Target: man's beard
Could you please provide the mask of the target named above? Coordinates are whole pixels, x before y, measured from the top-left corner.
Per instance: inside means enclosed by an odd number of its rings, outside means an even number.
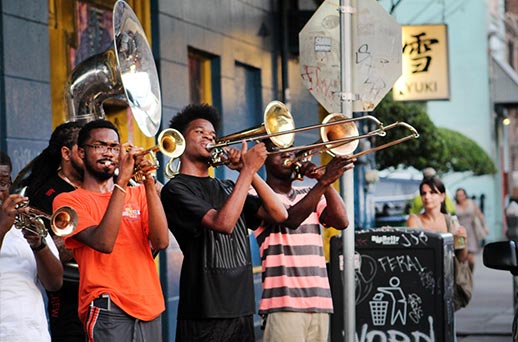
[[[109,169],[105,169],[100,171],[94,169],[85,159],[84,165],[86,170],[93,176],[100,181],[105,181],[113,177],[114,173],[113,169],[110,171]]]

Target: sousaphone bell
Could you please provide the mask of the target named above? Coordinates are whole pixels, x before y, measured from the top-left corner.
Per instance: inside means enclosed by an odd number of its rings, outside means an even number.
[[[158,76],[153,56],[144,31],[134,12],[126,2],[120,0],[115,3],[113,11],[113,27],[114,37],[112,46],[103,52],[89,58],[77,65],[69,76],[65,92],[66,100],[68,107],[67,121],[90,121],[96,119],[102,119],[106,116],[103,107],[104,103],[128,105],[138,126],[145,136],[154,137],[159,129],[161,120],[161,97]]]

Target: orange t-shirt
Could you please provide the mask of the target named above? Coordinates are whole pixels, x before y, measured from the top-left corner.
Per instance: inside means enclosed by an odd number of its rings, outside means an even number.
[[[80,319],[85,322],[89,304],[96,298],[102,294],[109,294],[112,301],[128,314],[141,320],[148,321],[154,319],[165,310],[165,306],[158,274],[153,258],[148,237],[148,212],[144,186],[127,187],[120,230],[112,252],[108,254],[99,252],[76,240],[73,236],[88,227],[96,226],[101,222],[112,193],[99,193],[81,189],[58,195],[53,202],[54,210],[62,206],[67,205],[75,209],[78,215],[78,225],[73,234],[65,238],[65,246],[74,251],[74,256],[78,263],[80,276],[79,285],[79,306],[78,310]]]

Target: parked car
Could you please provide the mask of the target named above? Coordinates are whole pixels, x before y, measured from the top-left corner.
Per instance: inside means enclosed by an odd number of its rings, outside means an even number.
[[[485,266],[494,269],[510,271],[514,276],[518,276],[518,243],[512,240],[507,241],[493,242],[485,245],[483,252],[483,262]],[[512,337],[514,342],[518,342],[517,322],[518,318],[518,311],[516,311],[514,317],[512,325]]]
[[[391,226],[394,227],[405,226],[411,202],[418,192],[418,187],[421,180],[412,179],[390,178],[381,177],[376,186],[373,199],[375,210],[375,227]]]

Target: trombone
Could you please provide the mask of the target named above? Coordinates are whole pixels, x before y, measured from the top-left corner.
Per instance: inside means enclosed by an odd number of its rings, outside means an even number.
[[[264,114],[264,122],[258,127],[231,134],[220,138],[215,144],[209,144],[205,147],[211,151],[211,156],[210,165],[216,167],[227,163],[227,157],[223,147],[243,141],[256,141],[269,138],[278,149],[268,153],[276,153],[288,151],[301,150],[300,147],[291,147],[294,141],[295,133],[320,128],[322,132],[328,132],[327,126],[339,127],[327,133],[320,134],[333,136],[335,132],[342,130],[349,131],[353,128],[357,133],[357,129],[353,122],[368,119],[375,122],[378,127],[377,132],[370,135],[384,135],[382,128],[382,123],[373,116],[366,116],[355,118],[349,118],[342,114],[331,114],[326,117],[321,124],[298,128],[294,128],[295,124],[291,114],[283,103],[278,101],[272,101],[266,108]],[[316,147],[311,145],[302,148],[306,150]],[[346,138],[352,141],[359,138]],[[362,135],[360,138],[367,137]]]
[[[284,149],[274,152],[290,152],[297,151],[297,159],[292,161],[286,160],[284,166],[289,167],[294,163],[307,158],[315,154],[326,152],[332,156],[341,155],[347,155],[355,151],[361,139],[376,136],[386,136],[386,128],[379,120],[372,116],[368,115],[355,118],[350,118],[343,114],[339,113],[331,113],[325,117],[321,124],[297,129],[297,131],[310,130],[308,129],[320,128],[320,139],[314,143],[306,146],[298,147],[297,146]],[[355,122],[362,120],[371,120],[377,125],[376,129],[364,135],[360,135]]]
[[[228,156],[223,148],[224,147],[244,141],[258,141],[269,137],[275,145],[282,149],[292,145],[294,141],[294,120],[291,114],[285,104],[279,101],[271,101],[266,107],[263,114],[263,122],[261,125],[235,133],[227,135],[218,139],[215,144],[207,144],[206,149],[212,152],[209,164],[214,167],[226,164],[228,160]]]
[[[302,179],[303,177],[300,173],[301,162],[314,154],[326,152],[333,157],[338,156],[347,156],[351,159],[355,158],[377,151],[390,147],[408,140],[418,138],[419,134],[415,128],[406,122],[397,121],[389,125],[380,128],[361,136],[354,131],[351,136],[344,134],[340,131],[332,130],[321,130],[321,137],[323,142],[309,146],[319,148],[308,151],[308,147],[299,150],[294,159],[290,160],[288,159],[284,161],[283,166],[294,169],[296,179]],[[357,147],[359,139],[376,135],[381,136],[386,136],[386,132],[400,126],[409,130],[410,134],[395,140],[357,153],[353,153]],[[326,167],[322,165],[313,170],[316,172]],[[356,142],[352,146],[352,141]],[[294,148],[290,150],[296,150]]]

